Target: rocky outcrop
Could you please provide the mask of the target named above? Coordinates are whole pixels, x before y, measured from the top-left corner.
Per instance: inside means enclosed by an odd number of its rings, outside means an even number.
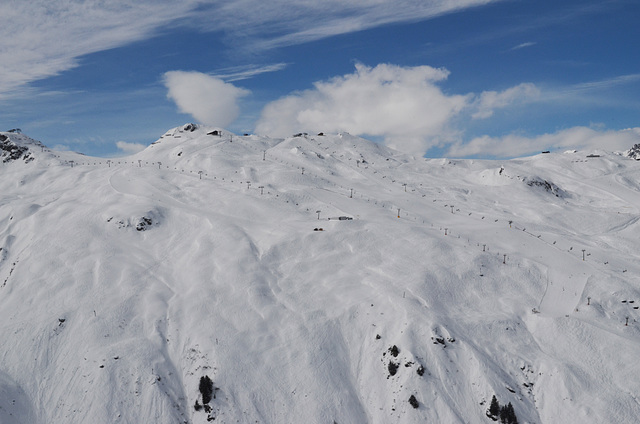
[[[0,158],[2,158],[2,162],[5,163],[22,159],[27,163],[33,160],[34,158],[31,154],[28,147],[18,145],[14,142],[6,135],[0,134]]]
[[[625,153],[625,156],[636,160],[640,160],[640,144],[635,144],[634,146]]]
[[[564,198],[570,197],[568,193],[553,183],[538,177],[525,177],[521,180],[530,187],[541,188],[557,197]]]

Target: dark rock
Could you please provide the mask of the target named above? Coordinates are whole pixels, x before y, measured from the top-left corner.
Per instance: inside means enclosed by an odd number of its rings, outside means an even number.
[[[152,218],[142,217],[138,223],[136,227],[136,230],[139,231],[144,231],[148,228],[147,227],[152,225]]]
[[[557,197],[564,198],[569,197],[569,194],[553,183],[542,179],[538,177],[531,177],[527,178],[526,177],[522,180],[530,187],[541,188]]]
[[[193,123],[189,123],[189,124],[184,125],[183,130],[186,131],[190,132],[194,132],[198,127],[197,125]]]

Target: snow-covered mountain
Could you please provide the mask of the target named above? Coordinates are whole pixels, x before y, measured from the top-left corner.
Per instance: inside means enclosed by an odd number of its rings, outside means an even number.
[[[634,423],[640,415],[640,329],[640,223],[640,162],[605,151],[542,154],[517,160],[491,161],[412,158],[349,134],[301,135],[285,139],[233,135],[222,129],[188,125],[171,130],[141,153],[123,158],[93,158],[70,152],[55,152],[19,133],[0,134],[0,423],[419,423],[493,423],[487,412],[494,394],[501,407],[510,403],[520,423]]]

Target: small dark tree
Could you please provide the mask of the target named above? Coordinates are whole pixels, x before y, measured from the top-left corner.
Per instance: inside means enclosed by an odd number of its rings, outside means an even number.
[[[390,375],[393,376],[396,374],[398,368],[398,364],[394,363],[395,362],[390,362],[388,366],[388,370]]]
[[[507,412],[507,423],[510,424],[518,424],[518,421],[513,407],[511,403],[509,402],[506,408]]]
[[[399,350],[397,346],[395,345],[393,345],[389,350],[392,356],[397,357],[399,353]]]
[[[518,421],[515,412],[511,403],[507,403],[509,404],[505,406],[501,406],[499,416],[500,414],[500,422],[504,424],[518,424]]]
[[[412,407],[417,409],[419,407],[419,403],[417,399],[416,399],[414,395],[410,395],[412,396],[409,399],[409,403],[410,403]]]
[[[500,423],[503,424],[508,424],[508,413],[507,406],[502,406],[500,409],[499,417],[500,419]]]
[[[211,401],[213,393],[213,383],[209,377],[205,375],[205,376],[201,377],[199,385],[199,390],[202,395],[202,400],[205,405]]]
[[[500,406],[495,395],[493,395],[489,408],[488,412],[488,416],[495,420],[496,420],[500,413]]]

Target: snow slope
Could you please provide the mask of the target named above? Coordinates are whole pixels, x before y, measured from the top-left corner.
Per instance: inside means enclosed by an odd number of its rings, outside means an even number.
[[[545,154],[506,162],[412,158],[349,134],[305,135],[283,139],[233,135],[222,129],[188,125],[170,130],[147,149],[128,158],[92,158],[69,152],[55,152],[21,134],[0,133],[7,148],[0,151],[0,161],[9,158],[15,144],[29,149],[0,165],[0,423],[202,423],[212,420],[223,423],[491,423],[485,412],[494,393],[502,405],[511,402],[520,423],[633,423],[640,414],[640,366],[635,360],[639,346],[640,266],[639,256],[640,162],[608,152]],[[198,383],[206,374],[216,386],[209,412],[194,407],[203,402]],[[416,409],[407,401],[413,395],[419,404]]]

